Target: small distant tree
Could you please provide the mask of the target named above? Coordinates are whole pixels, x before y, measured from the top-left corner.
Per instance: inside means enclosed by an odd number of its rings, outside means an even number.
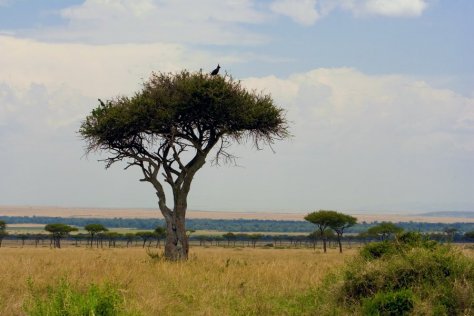
[[[90,245],[92,248],[93,244],[93,241],[95,236],[100,233],[107,232],[108,230],[104,225],[96,223],[92,223],[87,225],[83,228],[89,233],[90,239]],[[97,247],[99,246],[98,239],[97,241]]]
[[[325,254],[327,251],[327,236],[325,233],[326,229],[330,228],[330,225],[334,223],[335,214],[337,214],[337,212],[329,210],[321,210],[307,214],[304,218],[305,220],[316,225],[318,230],[319,230],[319,234],[323,242],[323,250]]]
[[[372,236],[376,236],[380,238],[382,241],[386,240],[390,237],[402,232],[403,230],[404,229],[396,225],[391,222],[383,222],[379,224],[368,229],[368,234]]]
[[[227,233],[222,235],[222,236],[227,242],[228,247],[230,244],[230,242],[233,242],[234,247],[235,245],[235,241],[237,237],[234,233],[230,232]]]
[[[162,242],[160,241],[166,237],[166,230],[165,228],[161,226],[157,226],[154,231],[155,235],[155,237],[157,240],[157,247],[161,247],[160,243]]]
[[[124,237],[126,241],[126,247],[128,248],[130,244],[131,244],[136,240],[137,236],[135,233],[126,233],[124,236]]]
[[[150,247],[151,242],[156,236],[154,232],[148,231],[145,231],[141,232],[137,232],[136,235],[137,236],[143,240],[143,247],[142,245],[143,249],[148,241],[148,247]]]
[[[199,242],[200,247],[201,246],[205,245],[206,241],[208,240],[208,236],[204,235],[197,235],[196,238]]]
[[[333,220],[329,225],[331,229],[333,229],[337,235],[337,239],[339,246],[340,253],[342,253],[342,245],[341,241],[344,230],[355,225],[357,223],[357,219],[355,217],[345,214],[337,212],[335,212]]]
[[[20,234],[16,236],[21,240],[22,244],[22,248],[25,244],[25,241],[31,236],[28,234]]]
[[[89,242],[89,236],[88,234],[84,234],[81,233],[73,235],[70,237],[74,240],[74,244],[77,248],[81,244],[83,240],[87,240],[87,245]]]
[[[60,240],[65,237],[70,233],[74,231],[78,231],[78,229],[74,227],[65,224],[59,223],[51,223],[53,224],[48,224],[45,226],[45,230],[51,233],[51,237],[52,243],[54,248],[61,248]]]
[[[3,240],[7,234],[6,229],[7,225],[5,221],[1,220],[0,221],[0,248],[1,248]]]
[[[310,241],[312,245],[314,250],[316,249],[317,241],[317,240],[320,236],[320,233],[317,231],[313,231],[315,232],[310,233],[307,237],[309,241]]]
[[[263,235],[261,234],[250,234],[248,237],[250,240],[252,244],[253,248],[257,247],[256,246],[256,242],[257,244],[258,240],[262,239]]]
[[[448,242],[452,242],[456,233],[458,230],[457,228],[453,227],[446,227],[444,230],[445,233],[447,237],[448,241]]]
[[[464,235],[465,238],[471,241],[474,241],[474,231],[468,231],[470,232],[466,232]]]
[[[108,244],[109,248],[111,247],[115,248],[116,247],[116,243],[117,239],[118,239],[122,236],[121,234],[117,232],[112,232],[108,231],[104,233],[104,234],[108,241]]]
[[[272,238],[273,244],[275,248],[277,245],[278,242],[280,246],[282,245],[282,241],[283,237],[279,235],[273,235]]]
[[[44,238],[45,237],[44,234],[32,234],[31,237],[34,241],[35,245],[35,247],[38,247],[39,244]]]

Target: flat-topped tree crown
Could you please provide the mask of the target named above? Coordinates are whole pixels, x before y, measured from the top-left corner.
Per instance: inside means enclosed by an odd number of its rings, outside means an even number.
[[[169,240],[173,239],[178,226],[184,227],[184,220],[190,186],[195,173],[205,164],[207,156],[213,151],[213,157],[218,164],[221,159],[232,160],[233,156],[226,150],[233,142],[252,141],[257,148],[288,136],[287,123],[282,109],[275,105],[270,95],[249,91],[230,76],[213,76],[199,72],[192,73],[185,70],[178,73],[154,73],[148,81],[143,84],[142,90],[129,97],[119,97],[99,104],[83,122],[79,132],[87,143],[87,151],[104,150],[113,154],[106,159],[107,167],[116,162],[125,160],[129,166],[139,166],[145,177],[141,180],[150,182],[156,190],[160,209],[167,223],[167,246]],[[166,203],[166,197],[162,185],[162,179],[172,187],[174,207],[170,208]],[[187,255],[187,240],[185,235],[176,237]],[[176,224],[181,219],[182,224]]]
[[[200,149],[206,149],[220,139],[235,140],[250,139],[257,143],[268,143],[287,136],[287,126],[282,110],[274,105],[272,98],[268,95],[248,91],[242,87],[240,83],[227,76],[212,77],[206,74],[183,71],[177,74],[156,73],[144,84],[142,90],[131,97],[120,97],[101,103],[86,119],[81,126],[80,133],[88,143],[89,150],[102,149],[120,150],[133,147],[140,148],[152,136],[167,142],[180,140],[185,141]]]

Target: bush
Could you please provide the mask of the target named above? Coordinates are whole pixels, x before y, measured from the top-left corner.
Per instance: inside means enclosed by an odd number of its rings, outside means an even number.
[[[368,259],[375,259],[380,258],[385,255],[393,253],[396,251],[396,248],[392,242],[386,241],[382,241],[384,242],[375,242],[367,244],[361,251],[360,254],[363,258]]]
[[[332,305],[336,306],[343,302],[345,311],[349,313],[368,315],[396,315],[407,313],[413,309],[413,314],[444,315],[469,315],[474,311],[474,261],[465,256],[454,247],[433,242],[416,233],[408,233],[398,236],[394,240],[369,244],[361,250],[360,255],[349,264],[339,276],[339,281],[327,290],[326,300],[332,301]]]
[[[362,249],[360,253],[363,258],[368,259],[377,259],[382,257],[385,255],[392,255],[406,251],[415,248],[433,249],[439,246],[439,245],[436,241],[430,240],[426,237],[418,233],[412,232],[408,232],[397,235],[395,240],[378,242],[373,242],[368,244]]]
[[[377,315],[392,316],[405,315],[409,314],[412,310],[414,306],[414,297],[413,293],[409,290],[401,290],[396,292],[378,293],[373,297],[368,299],[364,300],[362,309],[364,315]]]
[[[61,279],[57,286],[53,287],[51,286],[47,288],[47,293],[46,297],[40,294],[37,288],[36,290],[31,280],[29,280],[30,299],[25,304],[24,309],[27,315],[34,316],[103,316],[124,315],[123,305],[124,299],[115,286],[107,283],[101,286],[91,284],[84,293],[72,288],[70,283],[65,279]]]

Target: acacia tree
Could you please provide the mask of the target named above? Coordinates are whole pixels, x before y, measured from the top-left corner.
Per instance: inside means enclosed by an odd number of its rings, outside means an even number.
[[[400,227],[391,222],[383,222],[379,224],[368,229],[367,233],[370,235],[380,237],[382,241],[388,240],[387,239],[391,236],[402,232],[403,228]]]
[[[157,240],[157,247],[161,247],[161,241],[165,236],[166,238],[166,229],[164,227],[158,226],[157,226],[154,231],[155,237]],[[189,230],[188,232],[188,237],[189,235]]]
[[[185,70],[178,73],[154,73],[148,81],[143,84],[143,89],[131,97],[120,97],[100,103],[82,123],[79,132],[87,144],[87,152],[102,151],[110,153],[109,157],[105,159],[106,168],[119,161],[126,161],[127,167],[136,166],[143,172],[143,181],[148,182],[155,188],[159,208],[166,222],[166,231],[165,257],[171,260],[187,260],[189,247],[185,224],[188,196],[194,176],[205,163],[209,155],[217,165],[221,160],[232,161],[235,157],[227,150],[233,142],[252,141],[257,148],[288,136],[287,123],[282,109],[277,107],[269,95],[261,94],[244,89],[239,82],[228,76],[212,76],[199,72],[191,73]],[[172,205],[168,202],[164,188],[165,182],[172,190]]]
[[[234,246],[235,246],[235,241],[237,237],[234,233],[230,232],[229,232],[225,234],[223,234],[223,237],[226,241],[227,239],[227,245],[229,246],[231,241],[232,241]]]
[[[447,236],[448,242],[452,242],[456,233],[458,230],[457,228],[453,227],[446,227],[444,230]]]
[[[323,242],[323,249],[325,254],[327,251],[327,235],[325,232],[330,226],[334,221],[334,215],[335,211],[323,210],[318,211],[307,214],[304,218],[305,220],[312,223],[316,225],[318,230],[319,230],[319,234]]]
[[[6,230],[6,226],[7,226],[5,221],[1,220],[0,221],[0,247],[1,247],[3,240],[7,234]]]
[[[98,234],[103,232],[107,232],[108,230],[104,225],[95,223],[92,223],[87,225],[83,228],[89,233],[90,239],[90,244],[91,248],[93,247],[93,243],[94,237]],[[97,239],[97,248],[99,243],[99,242]]]
[[[106,231],[105,234],[105,236],[108,240],[108,244],[109,248],[112,247],[116,248],[116,243],[117,239],[121,238],[122,236],[120,233],[116,232],[112,232]]]
[[[60,241],[62,238],[66,237],[69,233],[74,231],[78,231],[78,229],[74,227],[65,224],[59,223],[54,223],[50,224],[47,224],[44,229],[52,234],[52,238],[51,240],[54,247],[55,248],[61,248]]]
[[[150,247],[151,242],[155,237],[156,239],[156,235],[154,232],[148,231],[141,231],[143,232],[137,232],[135,235],[143,240],[143,243],[142,248],[143,246],[143,249],[148,241],[148,247]]]
[[[263,238],[263,236],[264,235],[256,233],[258,234],[250,234],[248,237],[250,240],[252,244],[253,248],[255,248],[258,241],[259,240]]]
[[[126,233],[124,236],[124,237],[126,241],[126,247],[128,248],[130,244],[132,244],[135,239],[136,241],[136,237],[137,237],[135,233]]]
[[[339,248],[341,254],[342,252],[342,245],[341,241],[344,230],[356,224],[357,223],[357,219],[355,217],[345,214],[337,212],[333,212],[336,214],[333,214],[333,219],[329,226],[332,229],[336,232]]]

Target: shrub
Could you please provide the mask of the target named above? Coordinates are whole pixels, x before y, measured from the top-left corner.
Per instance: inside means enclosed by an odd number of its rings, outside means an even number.
[[[367,244],[361,251],[360,253],[363,258],[368,259],[375,259],[380,258],[385,255],[390,254],[396,251],[396,249],[393,243],[388,241],[383,241],[381,242],[376,242]]]
[[[474,261],[465,256],[456,248],[431,241],[416,233],[408,233],[397,236],[394,240],[369,244],[361,250],[360,256],[355,258],[341,273],[338,281],[327,292],[326,299],[333,302],[334,307],[343,302],[347,313],[361,313],[365,315],[397,315],[410,312],[413,308],[413,314],[444,315],[464,315],[471,314],[474,310]]]
[[[123,307],[124,299],[115,286],[107,283],[100,286],[93,284],[90,285],[85,292],[78,291],[71,286],[67,279],[61,279],[56,287],[48,286],[46,297],[39,292],[34,286],[31,280],[29,280],[30,299],[25,304],[24,309],[27,315],[34,316],[102,316],[125,315]]]
[[[401,290],[394,292],[386,292],[377,293],[374,297],[364,300],[362,309],[364,315],[377,315],[392,316],[405,315],[409,314],[412,310],[414,306],[414,296],[411,290]]]

